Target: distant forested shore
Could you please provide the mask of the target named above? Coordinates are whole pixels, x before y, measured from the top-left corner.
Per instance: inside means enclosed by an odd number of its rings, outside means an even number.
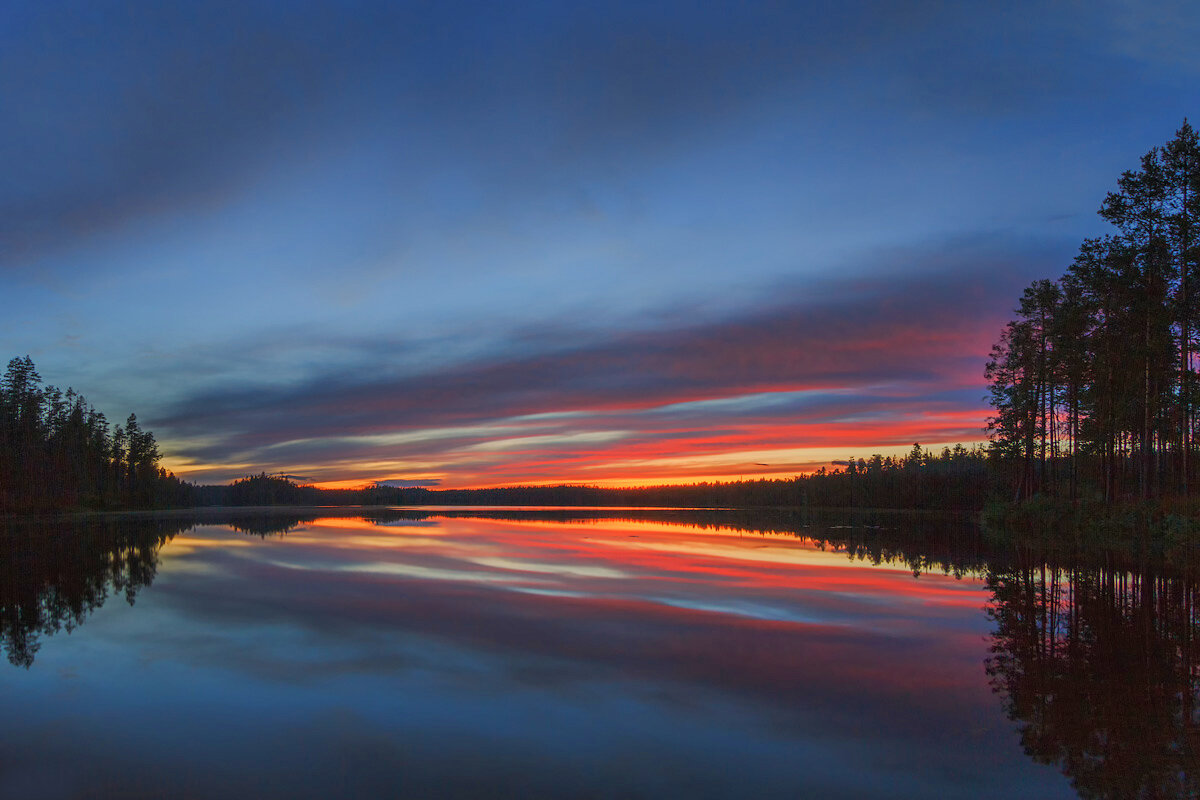
[[[806,507],[979,511],[991,495],[986,450],[959,445],[936,452],[915,445],[907,455],[898,457],[875,455],[868,459],[850,459],[845,465],[788,478],[619,488],[567,484],[466,489],[435,489],[374,484],[360,489],[325,489],[297,484],[285,477],[262,474],[245,478],[226,486],[191,486],[196,506],[347,505],[493,505],[716,508]]]

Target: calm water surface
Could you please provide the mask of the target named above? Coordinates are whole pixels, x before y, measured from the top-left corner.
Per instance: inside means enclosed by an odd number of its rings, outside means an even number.
[[[344,511],[324,518],[237,518],[222,522],[146,517],[8,530],[0,579],[0,645],[11,664],[0,663],[0,797],[830,797],[964,797],[1185,796],[1196,772],[1192,763],[1194,674],[1164,593],[1194,591],[1165,581],[1149,601],[1137,583],[1111,585],[1112,602],[1077,609],[1083,594],[1104,596],[1104,575],[1016,564],[998,568],[968,548],[940,547],[938,531],[900,538],[917,545],[891,547],[875,528],[760,526],[758,532],[710,525],[716,518],[621,519],[577,512],[373,512],[365,517]],[[1096,648],[1125,649],[1121,635],[1159,648],[1129,655],[1133,665],[1092,663]],[[1161,611],[1153,620],[1136,617],[1146,604]],[[1188,605],[1184,627],[1191,636],[1195,611]],[[1085,729],[1100,716],[1104,730]]]

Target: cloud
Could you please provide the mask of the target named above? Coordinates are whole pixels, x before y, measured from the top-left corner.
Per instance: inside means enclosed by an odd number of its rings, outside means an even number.
[[[898,443],[979,439],[984,416],[982,365],[1011,301],[1030,272],[1050,273],[1045,254],[1027,250],[1000,256],[984,247],[974,252],[969,269],[940,267],[928,272],[885,271],[887,277],[827,282],[808,291],[788,290],[767,307],[687,325],[598,336],[551,328],[525,336],[516,355],[494,352],[486,358],[395,376],[340,370],[287,386],[231,386],[186,397],[152,419],[162,438],[178,443],[177,454],[196,463],[263,462],[318,472],[322,467],[358,468],[417,473],[416,480],[442,478],[444,467],[488,469],[522,463],[521,471],[572,469],[588,458],[654,461],[671,452],[703,454],[804,446],[867,445],[870,439]],[[755,462],[780,463],[762,455],[744,459],[753,472]]]
[[[1090,164],[1086,117],[1065,100],[1111,92],[1104,65],[1076,58],[1097,48],[1096,32],[1048,45],[1073,20],[1071,10],[949,8],[943,3],[484,5],[305,2],[295,8],[258,0],[182,5],[136,0],[117,9],[74,0],[13,5],[0,28],[0,155],[8,166],[0,194],[0,266],[53,273],[85,303],[44,306],[41,292],[13,294],[10,339],[22,343],[40,325],[86,331],[59,373],[108,386],[107,408],[137,407],[181,466],[295,472],[327,480],[333,468],[365,480],[449,481],[452,467],[504,479],[601,469],[606,461],[666,469],[670,446],[704,457],[736,452],[738,469],[792,469],[814,455],[762,456],[763,450],[825,446],[835,431],[846,445],[965,434],[981,420],[980,362],[1024,279],[1061,273],[1063,251],[1000,233],[988,241],[947,239],[846,264],[865,248],[962,227],[1009,224],[1014,203],[1046,225],[1064,190],[1017,179],[1069,152]],[[1072,117],[1070,130],[1049,121],[1030,142],[997,122],[1035,109]],[[1095,30],[1121,28],[1122,6],[1109,4]],[[1139,49],[1158,41],[1155,24],[1138,31]]]
[[[78,1],[7,9],[0,56],[0,104],[9,122],[0,133],[6,180],[0,194],[0,265],[11,265],[145,217],[221,204],[259,177],[282,151],[307,155],[369,124],[388,128],[395,157],[441,140],[471,162],[512,165],[513,174],[549,176],[584,152],[668,140],[664,132],[689,130],[688,120],[745,103],[744,91],[765,66],[784,77],[795,69],[795,49],[770,14],[739,15],[739,27],[759,46],[732,50],[721,39],[726,15],[689,11],[686,18],[638,10],[579,6],[569,14],[545,14],[533,8],[475,8],[468,15],[447,6],[373,2],[305,3],[303,10],[265,2],[213,2],[184,6],[141,1],[113,10]],[[525,122],[529,113],[549,124],[542,137]],[[789,13],[786,28],[797,31],[801,15]]]
[[[1181,70],[1186,74],[1200,72],[1200,58],[1192,45],[1200,33],[1200,18],[1193,3],[1188,0],[1156,0],[1149,2],[1142,0],[1107,0],[1098,4],[1103,11],[1090,21],[1107,39],[1109,45],[1114,51],[1140,61],[1163,64],[1174,70]]]
[[[255,171],[255,162],[286,131],[294,138],[305,132],[284,124],[330,90],[338,53],[322,53],[319,17],[306,21],[307,31],[253,3],[212,3],[182,7],[145,2],[110,10],[89,3],[25,4],[0,51],[0,99],[13,122],[0,135],[0,153],[10,168],[0,199],[0,264],[119,225],[133,217],[203,203],[226,192]]]
[[[820,92],[905,93],[907,103],[954,109],[969,104],[1003,112],[1008,103],[1048,84],[1044,63],[1058,48],[1033,46],[1015,55],[980,45],[978,30],[1022,28],[1015,13],[981,25],[977,17],[949,13],[941,3],[805,5],[573,4],[563,13],[533,6],[474,7],[469,14],[448,5],[369,2],[305,3],[300,9],[249,0],[180,5],[140,0],[114,9],[78,0],[9,8],[0,33],[0,105],[8,122],[0,133],[6,180],[0,190],[0,266],[34,263],[40,255],[151,217],[221,206],[279,164],[281,155],[306,161],[377,131],[389,154],[374,170],[399,184],[408,183],[431,148],[452,152],[453,161],[438,165],[443,179],[452,169],[488,175],[491,205],[504,208],[521,189],[559,183],[563,176],[636,168],[644,154],[671,151],[771,102],[793,105]],[[895,86],[876,85],[860,78],[865,64],[895,77]]]

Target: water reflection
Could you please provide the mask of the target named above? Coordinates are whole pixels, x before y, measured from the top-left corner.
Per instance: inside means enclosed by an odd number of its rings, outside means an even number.
[[[266,513],[148,518],[43,527],[5,573],[4,620],[17,662],[33,667],[0,674],[0,713],[24,725],[0,729],[0,796],[127,797],[131,775],[143,796],[675,796],[1000,796],[1055,788],[1014,746],[992,753],[985,745],[1010,735],[980,671],[984,594],[976,556],[962,581],[952,552],[961,540],[934,525],[911,536],[947,550],[933,557],[889,542],[881,521],[801,519],[799,530],[785,519],[737,520],[734,515],[556,510],[503,512],[423,510]],[[130,592],[137,606],[104,601]],[[69,595],[68,614],[50,614]]]
[[[264,537],[282,535],[304,523],[317,520],[318,514],[275,513],[268,510],[247,512],[89,515],[35,520],[0,520],[0,618],[0,649],[12,665],[30,668],[45,636],[76,629],[111,596],[120,596],[132,607],[140,591],[151,584],[156,576],[161,548],[179,533],[191,530],[198,524],[220,521],[239,532]]]
[[[1009,717],[1018,723],[1025,752],[1035,760],[1060,767],[1083,798],[1186,798],[1200,796],[1200,727],[1196,709],[1200,655],[1196,581],[1188,575],[1169,575],[1152,566],[1104,565],[1080,566],[1028,555],[1018,564],[992,572],[987,583],[994,596],[987,612],[996,624],[987,671]]]
[[[133,606],[138,592],[154,580],[161,546],[190,524],[146,518],[93,517],[66,523],[10,523],[0,527],[0,552],[5,553],[0,565],[0,647],[11,664],[28,668],[33,662],[43,636],[75,629],[114,593]]]
[[[282,536],[304,524],[314,522],[320,518],[321,514],[283,513],[265,511],[261,512],[236,513],[219,520],[237,532],[253,535],[263,538]],[[197,524],[202,520],[196,520]]]
[[[992,552],[959,520],[937,516],[610,509],[314,509],[104,517],[5,528],[0,573],[0,645],[26,681],[27,701],[0,693],[0,712],[66,742],[87,739],[61,716],[129,720],[105,729],[163,772],[143,778],[147,793],[183,789],[189,796],[321,796],[358,793],[463,796],[497,793],[567,796],[654,796],[705,786],[702,796],[986,796],[1185,797],[1197,795],[1196,582],[1160,566],[1056,560],[1033,552]],[[101,760],[0,731],[0,795],[76,764],[78,787],[120,778],[124,754]],[[195,762],[156,743],[167,729],[189,737]],[[136,613],[113,614],[110,596],[138,603]],[[244,758],[266,739],[275,748],[269,760]],[[46,649],[47,636],[75,630],[71,642]],[[57,796],[107,796],[83,789]],[[222,720],[238,718],[236,735]]]
[[[610,524],[614,521],[657,522],[698,530],[792,535],[872,565],[903,563],[917,575],[928,570],[954,575],[981,574],[984,564],[977,536],[964,534],[962,521],[948,516],[891,515],[880,512],[828,513],[807,510],[759,511],[738,510],[529,508],[521,509],[376,509],[305,510],[229,509],[159,514],[99,515],[33,522],[7,521],[0,528],[0,544],[6,556],[0,566],[0,647],[12,664],[29,668],[39,648],[41,637],[77,627],[112,594],[122,595],[131,606],[140,590],[155,578],[159,549],[174,536],[202,524],[223,524],[238,532],[265,538],[282,535],[320,519],[360,520],[370,526],[388,527],[402,523],[436,525],[436,520],[480,518],[516,521],[547,521],[565,525]]]

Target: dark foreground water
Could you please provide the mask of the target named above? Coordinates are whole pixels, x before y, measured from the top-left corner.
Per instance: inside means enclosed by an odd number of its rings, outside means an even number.
[[[831,520],[629,512],[340,511],[294,516],[94,518],[70,523],[7,526],[0,573],[0,690],[0,797],[738,797],[1188,797],[1197,791],[1195,584],[1190,579],[1112,565],[1055,564],[1032,554],[990,555],[961,526],[918,518]]]

